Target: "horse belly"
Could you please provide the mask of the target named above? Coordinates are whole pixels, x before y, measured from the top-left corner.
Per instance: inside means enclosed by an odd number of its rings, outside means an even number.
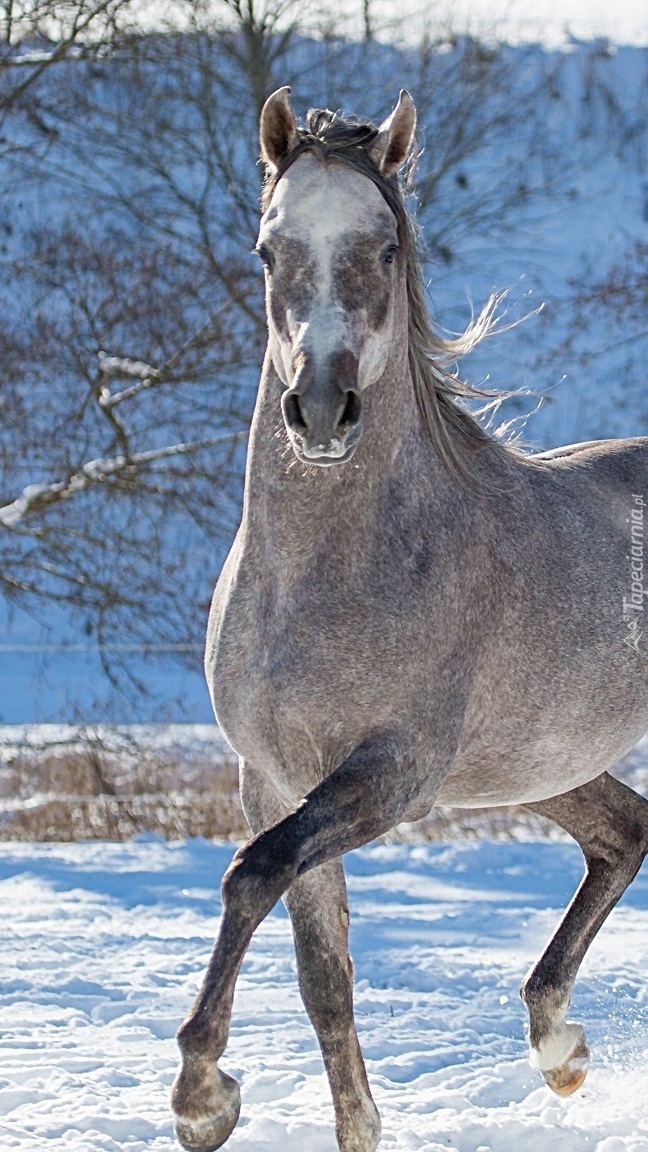
[[[648,728],[648,708],[645,696],[623,711],[617,711],[614,722],[602,722],[605,711],[593,708],[590,722],[575,726],[570,718],[559,714],[547,715],[548,722],[542,731],[538,731],[537,719],[526,727],[524,719],[514,723],[500,716],[499,722],[485,724],[481,737],[460,741],[458,751],[438,796],[437,804],[460,807],[482,807],[531,803],[562,794],[586,783],[613,767],[641,738]]]

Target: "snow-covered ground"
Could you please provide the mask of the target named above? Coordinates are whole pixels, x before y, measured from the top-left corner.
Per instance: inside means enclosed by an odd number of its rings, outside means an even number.
[[[581,1092],[565,1102],[552,1096],[526,1062],[524,1010],[516,992],[522,975],[539,952],[580,877],[580,853],[569,844],[482,844],[371,846],[347,857],[356,977],[356,1016],[372,1085],[385,1124],[382,1148],[442,1152],[648,1152],[648,1098],[645,1091],[648,1050],[648,871],[643,871],[592,946],[576,988],[573,1011],[586,1026],[593,1050],[593,1068]],[[0,1148],[15,1151],[118,1152],[172,1152],[174,1143],[167,1099],[177,1062],[174,1033],[193,997],[210,950],[218,916],[218,885],[233,848],[200,840],[171,844],[143,838],[130,844],[0,845],[0,888],[5,929],[0,954],[1,1067],[0,1071]],[[227,1146],[234,1152],[335,1152],[330,1100],[316,1042],[298,998],[289,920],[279,905],[254,938],[239,981],[231,1039],[224,1066],[242,1081],[243,1107],[239,1125]]]

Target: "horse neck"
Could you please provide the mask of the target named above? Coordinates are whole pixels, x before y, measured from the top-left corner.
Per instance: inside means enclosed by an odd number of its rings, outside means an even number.
[[[354,457],[347,463],[326,468],[302,465],[291,450],[279,405],[283,388],[267,354],[252,424],[244,506],[244,531],[258,546],[275,552],[275,562],[281,564],[283,556],[293,571],[297,569],[300,555],[305,563],[329,544],[338,553],[352,546],[355,551],[361,538],[369,538],[384,505],[385,491],[396,483],[400,493],[410,493],[419,505],[423,487],[433,493],[436,472],[442,470],[431,447],[417,407],[406,356],[395,351],[382,377],[363,394],[364,428]]]

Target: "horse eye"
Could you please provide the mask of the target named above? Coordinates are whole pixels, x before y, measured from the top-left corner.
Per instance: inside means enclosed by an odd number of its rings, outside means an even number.
[[[394,263],[398,250],[398,245],[392,245],[382,254],[382,259],[383,263],[390,265]]]
[[[264,244],[259,244],[253,251],[259,258],[266,269],[267,268],[270,272],[274,265],[274,258],[268,247]]]

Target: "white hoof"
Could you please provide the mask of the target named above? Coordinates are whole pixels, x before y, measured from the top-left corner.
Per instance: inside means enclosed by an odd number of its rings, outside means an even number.
[[[531,1064],[540,1070],[548,1086],[559,1096],[570,1096],[580,1088],[586,1077],[589,1068],[590,1054],[584,1032],[580,1025],[572,1022],[562,1022],[538,1048],[531,1050]]]

